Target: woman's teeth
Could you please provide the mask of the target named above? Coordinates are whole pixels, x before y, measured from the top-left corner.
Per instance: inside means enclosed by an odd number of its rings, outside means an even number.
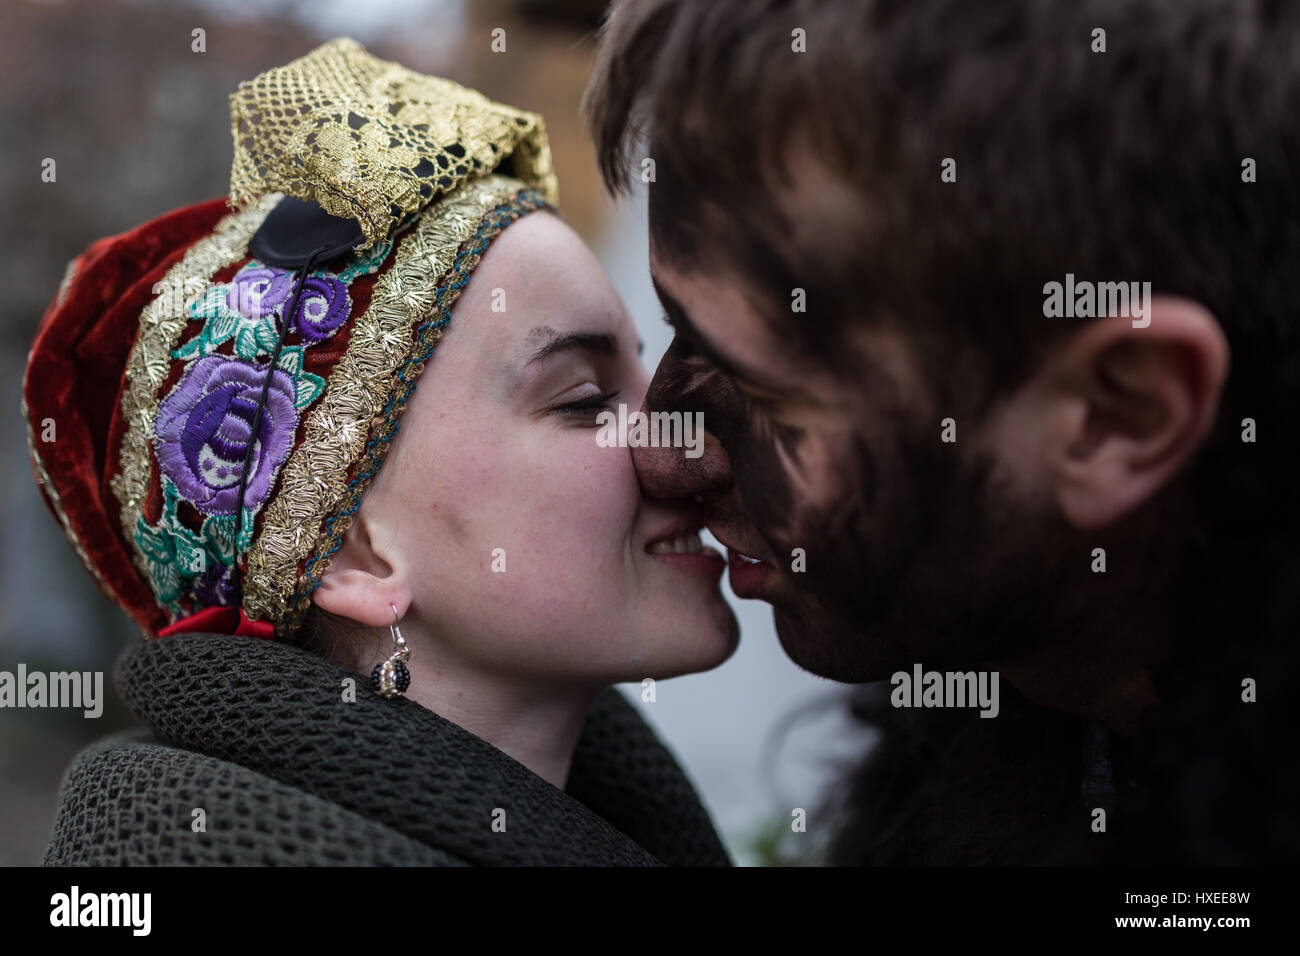
[[[743,563],[755,565],[763,563],[761,559],[755,558],[742,553],[733,551],[731,555]]]
[[[648,549],[649,553],[656,554],[674,553],[679,554],[698,552],[705,549],[697,532],[692,534],[674,539],[658,541],[650,545]]]

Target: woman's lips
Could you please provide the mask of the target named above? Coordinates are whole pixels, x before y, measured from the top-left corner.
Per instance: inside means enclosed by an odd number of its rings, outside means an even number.
[[[728,547],[728,563],[730,583],[735,596],[746,599],[760,598],[774,585],[777,573],[775,568],[766,562]]]
[[[646,552],[656,559],[684,570],[708,576],[715,582],[720,578],[726,566],[726,561],[720,553],[700,541],[698,531],[692,531],[671,539],[660,539],[646,544]]]

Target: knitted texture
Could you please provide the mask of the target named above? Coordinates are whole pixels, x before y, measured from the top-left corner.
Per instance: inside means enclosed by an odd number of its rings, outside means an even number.
[[[215,634],[179,634],[134,645],[119,657],[114,675],[119,694],[156,737],[137,731],[104,738],[77,756],[63,777],[52,836],[44,861],[48,864],[223,864],[731,865],[706,811],[676,761],[628,701],[613,687],[601,693],[587,714],[565,792],[480,738],[407,698],[383,699],[369,692],[366,678],[299,648],[275,642]],[[192,832],[193,809],[205,809],[206,833]],[[356,701],[344,701],[344,680],[356,681]]]
[[[68,769],[57,821],[43,861],[47,865],[89,866],[164,865],[200,866],[297,864],[306,865],[457,865],[460,861],[335,804],[261,776],[239,765],[164,746],[147,731],[137,730],[104,738],[78,755]],[[203,830],[195,833],[195,809],[203,810]]]

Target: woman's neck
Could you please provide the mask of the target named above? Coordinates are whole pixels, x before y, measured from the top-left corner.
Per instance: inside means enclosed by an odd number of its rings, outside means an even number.
[[[588,708],[601,688],[559,680],[497,673],[455,659],[443,649],[406,634],[412,652],[407,662],[411,680],[404,696],[488,742],[560,790],[565,788],[575,749]],[[379,648],[361,664],[363,674],[392,652],[390,641],[382,652]]]

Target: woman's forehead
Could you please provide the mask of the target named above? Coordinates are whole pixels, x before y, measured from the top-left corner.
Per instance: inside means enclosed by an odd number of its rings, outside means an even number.
[[[557,217],[546,213],[533,213],[512,224],[496,238],[477,267],[464,293],[452,325],[461,324],[462,316],[493,349],[507,349],[516,360],[526,351],[540,347],[546,340],[576,332],[604,332],[618,339],[633,335],[630,317],[593,254],[573,230]]]

